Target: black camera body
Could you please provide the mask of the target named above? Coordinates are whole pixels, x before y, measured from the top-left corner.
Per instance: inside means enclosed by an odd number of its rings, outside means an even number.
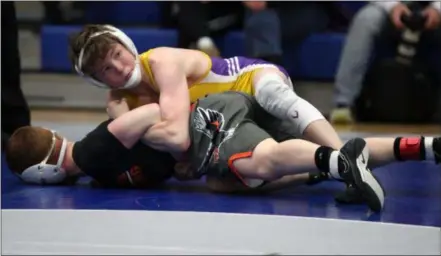
[[[413,58],[417,52],[417,46],[420,40],[421,33],[424,29],[424,25],[426,21],[426,17],[422,13],[421,11],[417,11],[409,15],[402,15],[401,20],[405,26],[404,30],[402,31],[399,43],[397,49],[396,61],[401,63],[411,65]]]

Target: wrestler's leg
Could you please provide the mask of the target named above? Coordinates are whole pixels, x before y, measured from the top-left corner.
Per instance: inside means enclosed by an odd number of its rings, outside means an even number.
[[[343,180],[346,184],[350,184],[359,189],[365,198],[369,206],[374,210],[380,210],[384,201],[384,193],[379,183],[366,167],[368,159],[366,144],[363,139],[354,139],[345,144],[340,151],[337,151],[325,146],[321,146],[304,140],[296,139],[286,141],[279,143],[270,138],[264,140],[257,144],[252,153],[244,154],[235,154],[230,157],[228,162],[231,170],[246,184],[253,180],[275,181],[285,176],[313,172],[319,172],[329,176],[334,179]]]
[[[423,161],[441,163],[441,137],[422,137],[407,137],[385,138],[365,138],[369,152],[369,168],[377,168],[394,162],[411,161]],[[328,176],[320,172],[315,174],[311,173],[307,174],[301,174],[285,176],[265,186],[265,190],[281,189],[287,187],[304,184],[313,185],[328,180]]]
[[[332,178],[340,179],[339,166],[338,161],[340,160],[339,156],[339,152],[328,147],[322,146],[300,139],[293,139],[278,143],[272,139],[266,139],[257,145],[250,156],[246,158],[237,158],[233,157],[230,161],[242,176],[251,179],[260,179],[269,181],[273,181],[288,175],[305,173],[311,171],[329,173]]]
[[[295,93],[288,78],[276,68],[264,68],[255,72],[252,82],[255,90],[255,96],[258,103],[267,111],[271,114],[281,119],[291,121],[297,134],[309,141],[336,149],[340,149],[343,144],[339,136],[332,126],[315,107]]]
[[[368,146],[370,155],[370,167],[374,168],[394,162],[399,161],[432,161],[440,162],[441,146],[441,137],[436,138],[430,137],[398,137],[396,138],[366,138],[365,140]]]
[[[412,137],[414,138],[406,137],[399,137],[395,138],[366,138],[365,140],[368,146],[370,158],[369,165],[372,168],[379,167],[393,162],[402,161],[431,161],[437,163],[441,163],[441,138],[425,137]],[[336,198],[337,202],[351,204],[364,203],[364,200],[355,188],[348,187],[346,191],[337,195]]]
[[[369,166],[372,168],[382,166],[393,162],[413,160],[420,161],[441,161],[441,138],[424,137],[414,138],[366,138],[365,140],[369,149]],[[299,185],[312,185],[324,181],[329,180],[329,176],[321,172],[313,173],[306,173],[287,175],[273,181],[266,183],[263,187],[251,188],[246,187],[235,179],[229,178],[219,179],[215,178],[211,179],[207,179],[207,184],[210,189],[217,192],[225,192],[229,193],[236,192],[269,191],[279,190]]]

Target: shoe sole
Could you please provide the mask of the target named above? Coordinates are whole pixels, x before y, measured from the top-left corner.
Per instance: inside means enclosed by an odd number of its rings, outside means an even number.
[[[356,186],[361,192],[362,195],[366,201],[368,206],[371,210],[375,212],[379,212],[383,209],[385,196],[384,191],[380,183],[377,179],[372,173],[367,166],[369,157],[369,150],[367,147],[366,142],[362,139],[354,139],[352,146],[353,147],[351,151],[357,155],[352,155],[342,148],[342,152],[350,157],[350,159],[355,159],[355,164],[356,168],[351,168],[352,173],[354,178],[354,182]]]

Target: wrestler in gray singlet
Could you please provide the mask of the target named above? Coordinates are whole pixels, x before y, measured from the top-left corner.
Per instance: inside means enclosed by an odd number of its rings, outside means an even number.
[[[200,177],[204,175],[223,177],[234,174],[238,178],[243,181],[233,169],[230,162],[234,159],[249,157],[256,146],[265,139],[273,138],[277,141],[288,139],[286,135],[278,130],[280,120],[266,113],[255,100],[253,97],[242,93],[229,91],[222,93],[209,95],[201,99],[193,105],[190,117],[190,130],[191,144],[190,151],[192,162],[192,166],[196,173],[195,176]]]

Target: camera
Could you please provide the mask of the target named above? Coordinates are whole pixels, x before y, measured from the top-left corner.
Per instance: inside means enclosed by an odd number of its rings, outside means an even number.
[[[411,64],[413,58],[417,52],[417,46],[420,40],[421,33],[423,30],[426,19],[421,12],[415,12],[410,15],[402,15],[401,20],[405,26],[404,30],[402,31],[400,41],[398,45],[397,52],[396,60],[401,63],[406,64]]]

